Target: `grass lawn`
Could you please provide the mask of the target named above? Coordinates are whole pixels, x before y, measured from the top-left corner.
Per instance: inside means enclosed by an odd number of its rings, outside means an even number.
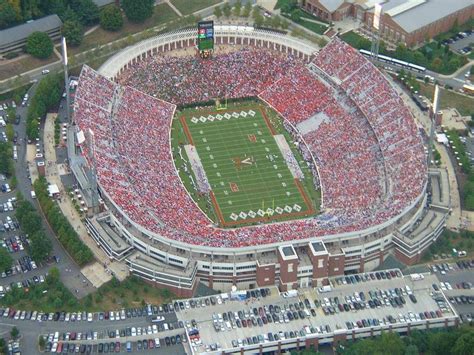
[[[285,5],[291,2],[291,0],[277,0],[277,4],[276,2],[274,9],[279,9]]]
[[[0,65],[0,80],[8,79],[9,78],[18,75],[35,68],[40,67],[58,60],[57,56],[53,53],[48,59],[43,60],[35,58],[29,55],[24,56],[24,57],[9,63],[3,64]]]
[[[445,89],[440,89],[440,105],[441,109],[451,107],[455,108],[459,111],[461,115],[469,115],[474,113],[474,98],[465,96]],[[434,90],[434,86],[420,83],[420,93],[425,96],[429,98],[433,97]]]
[[[341,37],[345,42],[349,44],[353,47],[357,48],[359,40],[363,39],[363,37],[352,31],[350,31],[345,33],[341,36]]]
[[[178,18],[178,16],[167,3],[163,3],[155,6],[153,15],[143,23],[137,24],[129,22],[125,17],[124,20],[124,25],[120,31],[114,32],[105,30],[100,27],[88,35],[84,37],[84,39],[80,46],[76,47],[70,47],[70,52],[74,54],[93,48],[97,45],[105,44],[138,32],[169,22]]]
[[[328,26],[322,25],[318,23],[310,22],[312,21],[306,21],[303,17],[299,23],[302,26],[318,34],[324,34],[324,33],[328,28]]]
[[[171,0],[171,2],[183,15],[187,15],[210,6],[220,3],[223,0],[191,0],[193,1],[187,0]]]
[[[192,141],[196,149],[212,189],[214,209],[221,225],[228,226],[295,218],[313,214],[315,209],[304,184],[294,179],[273,136],[278,133],[258,105],[254,105],[222,111],[201,111],[188,110],[180,116],[188,142]]]

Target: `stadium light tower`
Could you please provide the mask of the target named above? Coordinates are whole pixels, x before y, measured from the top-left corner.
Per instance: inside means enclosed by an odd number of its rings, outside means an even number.
[[[438,114],[439,100],[439,86],[435,84],[435,88],[432,107],[430,113],[430,121],[431,125],[430,126],[429,145],[428,152],[428,166],[434,165],[433,164],[432,158],[433,160],[434,139],[435,129],[437,121]]]
[[[70,98],[69,91],[68,70],[68,62],[67,49],[67,45],[65,37],[62,37],[62,53],[63,59],[64,75],[66,99],[66,113],[68,122],[69,122],[71,118],[70,111]]]
[[[377,3],[374,8],[374,13],[372,29],[371,53],[374,62],[377,58],[379,53],[380,35],[380,25],[382,13],[382,8],[381,4]]]

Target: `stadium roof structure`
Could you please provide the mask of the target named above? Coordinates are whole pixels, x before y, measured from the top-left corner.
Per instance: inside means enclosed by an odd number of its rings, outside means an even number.
[[[320,0],[320,2],[328,11],[333,12],[337,10],[345,1],[343,0]]]
[[[30,34],[37,31],[44,32],[48,32],[62,26],[62,22],[58,16],[55,14],[38,19],[13,27],[0,31],[0,47],[19,41],[26,39]]]
[[[389,0],[382,3],[382,8],[384,13],[392,18],[392,20],[408,33],[413,32],[465,8],[472,6],[474,6],[472,0],[458,0],[454,1],[438,0]],[[367,3],[372,3],[372,1],[367,1]],[[372,7],[371,12],[374,11]]]
[[[93,1],[98,7],[102,7],[110,4],[115,3],[115,0],[93,0]]]

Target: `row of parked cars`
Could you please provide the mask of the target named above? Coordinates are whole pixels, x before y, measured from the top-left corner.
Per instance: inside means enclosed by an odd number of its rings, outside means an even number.
[[[22,256],[14,262],[14,264],[11,268],[6,270],[7,271],[2,272],[1,277],[4,278],[8,276],[24,273],[34,270],[38,268],[35,261],[33,261],[31,257],[27,255],[23,255],[25,256]]]
[[[107,320],[107,319],[116,320],[123,320],[134,317],[147,317],[156,314],[161,310],[164,312],[164,306],[153,306],[149,305],[144,307],[134,308],[119,311],[95,312],[96,313],[81,311],[83,312],[67,312],[61,311],[48,313],[37,311],[21,311],[8,308],[4,309],[0,309],[0,316],[7,317],[14,319],[38,321],[55,321],[66,322],[87,321],[89,322]],[[33,277],[31,280],[25,280],[29,285],[33,283],[43,283],[47,275],[45,276],[42,275]],[[158,324],[158,329],[163,328],[163,330],[173,329],[173,324]],[[18,285],[13,283],[9,286],[4,287],[5,292],[9,292],[13,286],[24,287],[19,281]],[[182,322],[177,322],[177,327],[183,327]],[[170,309],[168,305],[167,305],[166,309]],[[161,316],[160,320],[165,320]]]
[[[50,353],[79,353],[83,354],[100,353],[118,353],[123,350],[129,352],[160,348],[162,343],[158,337],[153,339],[146,339],[134,342],[129,341],[122,344],[120,341],[115,341],[104,343],[99,343],[98,345],[69,343],[57,342],[46,342],[45,352]]]
[[[460,296],[453,296],[449,297],[449,301],[453,304],[473,304],[474,302],[474,296],[470,296],[462,295]]]
[[[29,245],[29,241],[26,235],[15,235],[17,236],[7,237],[3,238],[1,242],[3,247],[9,251],[11,253],[22,251]]]
[[[370,272],[359,274],[342,276],[335,279],[335,282],[339,285],[356,284],[361,282],[365,282],[373,280],[390,280],[393,278],[399,278],[403,277],[402,273],[397,269],[393,270],[387,270],[374,272]]]
[[[309,300],[305,298],[304,302],[302,301],[281,305],[273,305],[273,304],[241,310],[234,312],[213,313],[213,325],[216,332],[225,331],[229,331],[236,328],[256,327],[258,326],[262,327],[269,323],[288,323],[293,320],[304,319],[308,318],[312,316],[316,316],[316,311],[312,308]]]
[[[0,285],[0,298],[4,297],[6,293],[10,292],[12,289],[17,288],[22,288],[27,289],[31,287],[40,283],[44,283],[46,279],[47,274],[46,272],[46,275],[40,275],[20,281],[16,282],[17,283],[11,282],[10,284],[6,285]]]
[[[312,326],[306,325],[298,330],[288,330],[276,332],[269,332],[265,334],[261,334],[244,338],[235,339],[231,342],[233,347],[236,348],[244,347],[250,345],[254,345],[271,342],[284,340],[293,338],[304,337],[311,334],[324,334],[332,332],[330,325],[316,325]]]
[[[394,307],[402,307],[406,302],[405,297],[408,297],[413,303],[417,303],[417,299],[408,285],[402,288],[398,287],[384,290],[379,288],[373,290],[369,290],[367,294],[363,292],[354,292],[352,295],[328,297],[323,298],[320,304],[325,315],[329,315],[341,312],[355,311],[368,308]],[[316,306],[319,306],[319,301],[315,300]]]
[[[179,301],[175,301],[172,306],[175,312],[182,311],[192,308],[197,308],[209,306],[218,304],[219,305],[225,302],[226,298],[220,295],[215,295],[217,296],[203,297],[198,299],[194,299]],[[254,298],[258,299],[260,298],[264,298],[271,295],[271,292],[269,288],[260,288],[262,289],[248,290],[246,293],[246,299]]]

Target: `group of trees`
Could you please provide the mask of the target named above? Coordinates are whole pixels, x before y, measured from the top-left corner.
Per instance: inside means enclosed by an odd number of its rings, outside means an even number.
[[[58,106],[61,99],[64,83],[63,79],[60,73],[55,74],[50,74],[42,79],[38,85],[35,95],[31,99],[28,109],[26,127],[26,132],[29,139],[34,140],[38,137],[39,120],[46,115],[49,110]]]
[[[2,247],[1,249],[0,247],[0,273],[5,271],[12,268],[13,260],[7,249]]]
[[[78,265],[82,266],[93,260],[93,252],[82,242],[77,233],[62,212],[56,202],[49,197],[48,188],[48,184],[45,178],[42,177],[34,182],[34,190],[43,211],[51,227],[55,233],[58,239]]]
[[[48,258],[52,249],[52,244],[50,239],[46,234],[42,224],[42,220],[40,215],[30,202],[26,200],[20,195],[16,211],[16,216],[21,226],[22,231],[27,234],[30,241],[29,249],[30,257],[37,262],[43,262]]]
[[[469,326],[463,327],[426,331],[412,330],[408,336],[402,338],[395,332],[387,332],[376,338],[369,338],[343,344],[337,348],[337,353],[341,355],[376,355],[380,354],[401,355],[416,355],[420,354],[439,355],[470,355],[474,346],[474,328]],[[304,354],[315,354],[318,352],[310,351],[305,351]]]
[[[279,16],[265,17],[261,14],[260,9],[256,6],[252,8],[252,5],[250,1],[246,1],[244,5],[239,1],[237,1],[232,8],[227,2],[221,7],[217,6],[214,10],[214,15],[218,19],[222,17],[237,17],[248,18],[251,16],[254,22],[255,26],[260,27],[280,28],[285,30],[289,27],[289,22]]]
[[[4,141],[0,142],[0,173],[7,176],[7,177],[11,177],[14,173],[14,167],[12,158],[13,154],[13,150],[11,142],[2,142]]]
[[[59,271],[56,267],[52,267],[49,271],[45,281],[46,282],[33,285],[26,291],[22,288],[13,287],[10,292],[7,292],[4,297],[0,300],[0,304],[6,306],[32,310],[34,309],[46,312],[54,312],[65,309],[72,310],[77,310],[80,305],[78,301],[60,280],[60,275]]]
[[[399,44],[395,50],[388,50],[383,40],[380,43],[379,53],[385,55],[401,60],[423,66],[433,71],[444,74],[449,74],[453,72],[461,66],[465,64],[467,60],[465,56],[458,55],[451,50],[448,45],[444,45],[440,42],[432,42],[425,45],[416,50],[412,50],[403,44]],[[358,36],[351,32],[342,36],[343,39],[355,48],[369,50],[371,49],[371,44],[370,40],[361,36]]]

